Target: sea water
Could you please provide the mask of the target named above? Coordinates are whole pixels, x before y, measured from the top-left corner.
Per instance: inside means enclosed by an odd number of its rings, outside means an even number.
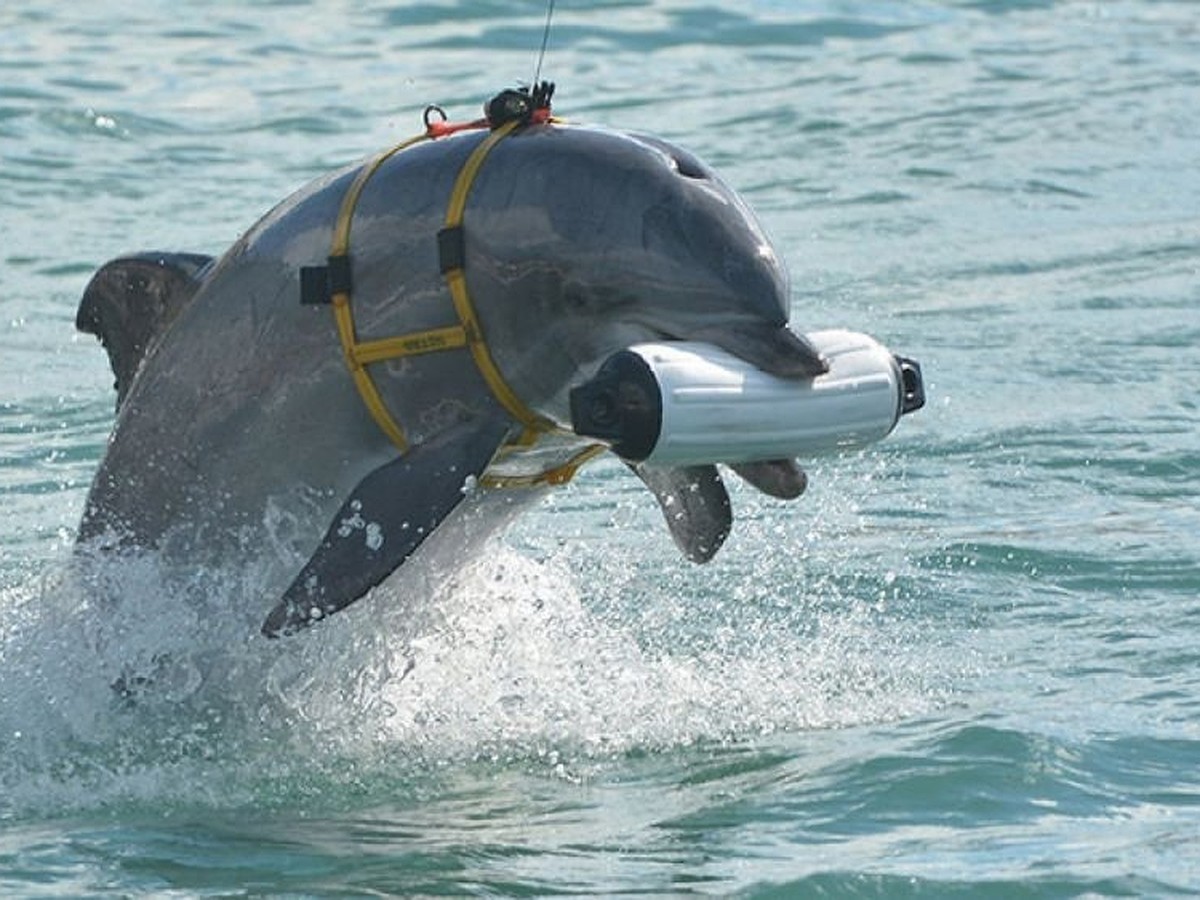
[[[794,327],[863,330],[924,364],[930,403],[872,450],[810,462],[808,495],[785,505],[731,482],[736,528],[718,558],[701,568],[678,558],[651,497],[615,460],[601,460],[537,507],[488,550],[401,597],[384,590],[300,640],[268,644],[219,611],[262,604],[254,570],[179,578],[138,557],[89,571],[121,605],[108,608],[68,561],[83,501],[112,423],[114,397],[104,352],[72,323],[87,278],[106,259],[140,248],[220,253],[273,204],[312,178],[413,135],[428,102],[468,119],[493,92],[532,78],[546,10],[536,2],[68,4],[29,0],[0,8],[0,895],[12,897],[710,894],[757,896],[1153,896],[1200,893],[1200,8],[1191,2],[1008,0],[663,0],[559,1],[542,74],[557,82],[556,111],[575,120],[659,134],[705,157],[757,210],[790,267]],[[114,693],[123,674],[149,671],[154,689]]]

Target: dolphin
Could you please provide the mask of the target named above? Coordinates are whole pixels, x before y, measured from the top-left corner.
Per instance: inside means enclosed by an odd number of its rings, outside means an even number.
[[[489,489],[491,476],[545,470],[575,457],[588,441],[569,433],[568,393],[614,352],[639,341],[706,340],[774,375],[806,380],[827,370],[814,347],[788,327],[789,295],[784,263],[745,202],[706,165],[687,151],[654,137],[553,122],[520,127],[490,148],[465,196],[458,260],[491,361],[520,402],[556,432],[535,445],[464,347],[375,362],[369,367],[379,401],[404,431],[403,447],[378,426],[351,376],[329,304],[303,301],[307,274],[321,274],[348,190],[357,189],[348,256],[355,332],[360,341],[433,331],[456,323],[439,238],[457,178],[489,132],[472,131],[415,144],[381,159],[364,182],[364,161],[315,180],[275,206],[221,257],[149,251],[115,259],[99,269],[86,288],[77,314],[77,328],[100,337],[116,378],[117,410],[112,435],[86,501],[78,542],[155,549],[191,563],[246,563],[255,557],[269,512],[288,518],[304,567],[265,587],[263,633],[271,637],[294,632],[351,604],[387,578],[440,526],[501,491],[511,512],[549,488]],[[716,552],[732,526],[729,498],[715,464],[671,469],[631,466],[658,500],[674,540],[690,560],[707,561]],[[772,496],[792,499],[804,491],[805,476],[790,459],[733,466],[745,480]],[[482,534],[508,519],[484,512]]]

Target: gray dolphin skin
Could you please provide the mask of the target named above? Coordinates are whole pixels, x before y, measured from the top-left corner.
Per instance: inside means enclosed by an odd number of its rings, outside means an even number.
[[[263,552],[268,520],[288,522],[287,545],[303,565],[264,586],[262,631],[270,636],[294,632],[354,602],[391,575],[447,518],[477,515],[481,535],[509,521],[497,509],[517,510],[549,488],[485,488],[487,474],[560,465],[588,443],[565,433],[526,449],[513,443],[524,430],[496,398],[467,349],[459,348],[376,363],[370,367],[379,395],[410,443],[402,452],[372,419],[350,376],[330,306],[301,302],[301,269],[326,263],[341,203],[361,164],[314,181],[275,207],[218,260],[194,254],[142,253],[109,262],[92,278],[81,303],[76,325],[100,338],[110,355],[119,401],[114,431],[90,492],[79,532],[80,544],[149,548],[186,564],[248,566]],[[799,379],[821,374],[826,366],[809,344],[787,328],[788,290],[782,263],[744,202],[694,156],[661,140],[583,126],[545,124],[522,127],[494,145],[471,184],[463,219],[463,272],[486,345],[504,381],[529,409],[569,431],[568,393],[615,351],[644,340],[694,340],[711,342],[772,374]],[[438,238],[457,176],[487,132],[474,131],[418,144],[388,157],[367,181],[353,213],[349,252],[358,339],[377,340],[458,324],[440,264]],[[730,531],[730,503],[716,465],[674,469],[633,467],[662,505],[671,534],[688,559],[709,560]],[[790,460],[737,465],[736,473],[771,496],[792,498],[804,491],[804,476]]]

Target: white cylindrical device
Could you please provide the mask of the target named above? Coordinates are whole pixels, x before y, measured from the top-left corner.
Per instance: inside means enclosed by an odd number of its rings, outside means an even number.
[[[894,355],[870,336],[843,330],[828,330],[805,335],[829,366],[828,372],[812,379],[790,380],[767,374],[748,362],[708,343],[664,342],[637,344],[608,357],[592,380],[570,391],[572,427],[577,434],[602,439],[621,457],[632,462],[676,466],[794,458],[870,444],[888,435],[902,415],[920,408],[925,399],[919,364]]]

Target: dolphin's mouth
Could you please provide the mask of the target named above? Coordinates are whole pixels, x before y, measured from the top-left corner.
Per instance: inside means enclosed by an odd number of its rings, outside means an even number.
[[[711,343],[750,363],[764,372],[783,378],[794,379],[812,378],[827,372],[829,367],[817,349],[805,338],[795,333],[786,325],[775,325],[767,323],[745,323],[732,326],[719,326],[702,329],[684,338],[671,338],[677,340],[691,340]]]

